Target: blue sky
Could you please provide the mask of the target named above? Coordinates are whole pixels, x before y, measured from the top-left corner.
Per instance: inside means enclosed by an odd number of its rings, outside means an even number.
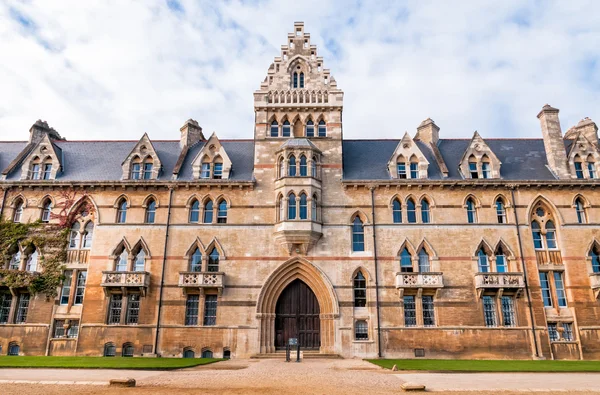
[[[344,138],[401,138],[406,130],[413,136],[420,121],[430,116],[440,127],[441,138],[470,138],[475,130],[485,137],[541,137],[537,114],[545,102],[559,108],[563,132],[585,117],[600,118],[600,1],[394,1],[386,2],[309,0],[301,1],[197,1],[193,0],[93,1],[0,0],[0,130],[0,140],[24,140],[33,121],[43,119],[69,139],[138,139],[145,131],[154,139],[178,139],[180,125],[188,118],[196,118],[208,136],[214,130],[220,138],[253,138],[253,95],[296,21],[305,21],[305,28],[344,93]]]

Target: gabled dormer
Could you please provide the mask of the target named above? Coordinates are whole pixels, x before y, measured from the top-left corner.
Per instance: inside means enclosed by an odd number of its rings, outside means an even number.
[[[214,132],[213,133],[194,159],[192,163],[193,175],[195,179],[229,179],[232,167],[232,163],[222,144],[221,143]]]
[[[593,179],[598,178],[597,170],[600,163],[600,152],[599,154],[598,146],[589,140],[584,133],[580,132],[575,135],[570,137],[573,141],[567,154],[569,168],[572,178],[583,179]]]
[[[459,166],[459,169],[465,179],[476,179],[481,178],[485,179],[500,178],[500,171],[501,163],[495,154],[479,134],[476,130],[473,137],[461,159]]]
[[[62,150],[56,145],[52,141],[49,134],[44,134],[23,161],[21,168],[21,180],[54,180],[62,169],[63,158],[62,157]]]
[[[122,179],[127,180],[153,180],[158,179],[162,166],[160,159],[146,132],[132,150],[122,164]]]
[[[429,163],[418,146],[408,133],[406,132],[402,139],[398,144],[393,154],[388,163],[388,171],[392,179],[425,179],[428,175],[428,169]]]

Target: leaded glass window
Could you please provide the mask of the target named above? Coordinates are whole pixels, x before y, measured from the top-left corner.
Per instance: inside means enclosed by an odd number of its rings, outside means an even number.
[[[435,326],[435,318],[434,305],[433,296],[427,296],[422,296],[423,321],[423,325],[427,327],[428,326]]]
[[[64,279],[62,285],[60,303],[62,305],[67,305],[69,301],[71,287],[72,279],[72,272],[73,271],[69,270],[64,272]]]
[[[413,327],[417,325],[416,309],[415,296],[410,295],[403,297],[404,313],[404,322],[406,327]]]
[[[213,221],[213,204],[212,200],[207,200],[204,206],[203,224],[204,223],[212,223]]]
[[[366,321],[364,320],[357,320],[355,323],[355,340],[368,340],[368,325]]]
[[[416,207],[415,203],[413,199],[408,199],[407,204],[407,219],[408,223],[416,223]]]
[[[430,259],[429,255],[426,250],[423,248],[419,251],[418,258],[419,272],[424,273],[430,272]]]
[[[551,297],[549,281],[547,272],[541,272],[539,273],[540,279],[541,289],[544,305],[546,307],[552,307],[552,299]]]
[[[393,222],[396,223],[402,223],[402,218],[401,203],[396,199],[392,202],[393,218]]]
[[[356,275],[353,282],[354,303],[354,307],[366,307],[366,280],[363,274],[359,271]]]
[[[509,296],[502,296],[501,301],[502,308],[503,322],[504,326],[511,327],[516,326],[516,322],[514,304],[514,299]]]
[[[352,231],[352,248],[353,252],[359,252],[365,250],[364,235],[364,227],[362,222],[358,216],[356,216],[353,222]]]
[[[121,315],[123,294],[112,294],[110,298],[109,305],[108,324],[120,324],[121,320]]]
[[[558,302],[559,307],[567,307],[567,302],[565,290],[564,286],[563,275],[561,272],[554,272],[554,282],[556,290],[556,294]]]
[[[218,272],[219,270],[219,260],[220,258],[218,250],[214,247],[209,254],[208,259],[208,266],[207,268],[208,272]]]
[[[78,271],[77,276],[76,290],[75,294],[74,305],[81,305],[83,302],[86,282],[87,276],[87,272],[85,271]]]
[[[203,326],[212,326],[216,325],[217,305],[217,295],[205,295],[204,317],[204,321]]]
[[[28,310],[30,299],[30,294],[26,293],[23,293],[19,295],[19,296],[15,323],[19,324],[21,323],[25,323],[27,319]]]
[[[483,296],[483,305],[485,324],[488,327],[497,327],[496,318],[496,309],[494,300],[492,296]]]
[[[140,303],[140,294],[129,294],[127,300],[127,307],[126,324],[138,324],[139,317]]]
[[[400,256],[400,264],[401,272],[413,272],[412,257],[406,247],[401,251]]]
[[[188,295],[186,302],[185,325],[188,326],[193,326],[198,325],[199,303],[199,295]]]
[[[1,292],[0,295],[0,324],[4,324],[8,323],[10,312],[12,301],[12,294],[8,292]]]
[[[198,272],[202,271],[202,255],[200,249],[196,247],[193,252],[190,263],[190,271],[194,272]]]

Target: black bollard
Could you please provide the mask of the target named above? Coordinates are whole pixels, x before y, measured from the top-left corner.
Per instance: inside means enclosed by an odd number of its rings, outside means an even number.
[[[300,362],[300,345],[298,341],[297,348],[297,358],[296,362]]]

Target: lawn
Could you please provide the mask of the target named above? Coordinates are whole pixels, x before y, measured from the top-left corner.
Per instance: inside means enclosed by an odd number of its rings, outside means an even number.
[[[220,359],[208,358],[156,358],[130,357],[126,358],[122,357],[56,357],[34,356],[0,356],[0,368],[71,368],[94,369],[137,369],[160,370],[166,370],[191,367],[220,361]]]
[[[540,361],[526,360],[457,360],[408,359],[388,359],[374,360],[372,359],[367,361],[390,370],[395,364],[399,370],[411,370],[468,372],[600,372],[600,361],[562,361],[544,360]]]

